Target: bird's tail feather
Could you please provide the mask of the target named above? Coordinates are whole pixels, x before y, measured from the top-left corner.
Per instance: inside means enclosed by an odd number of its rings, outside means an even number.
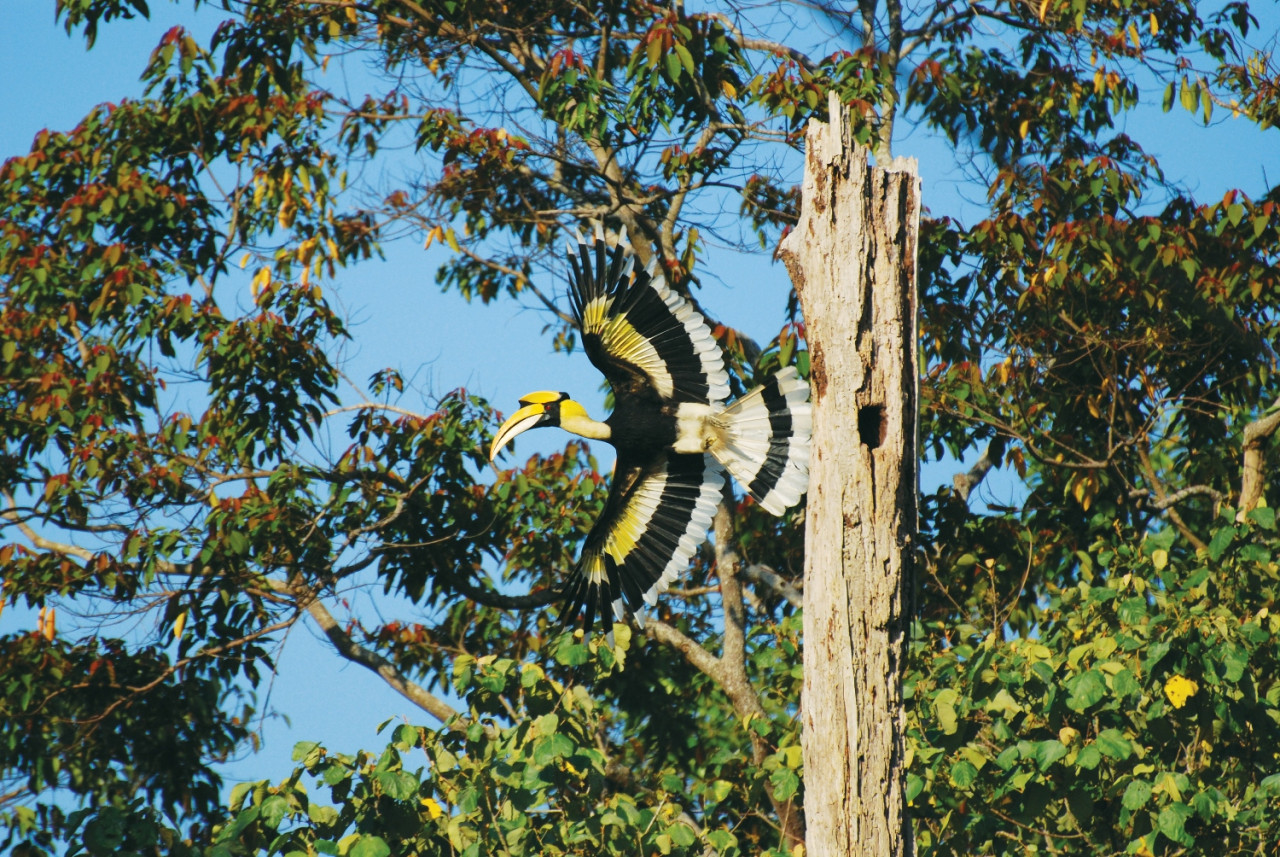
[[[775,515],[781,515],[788,508],[796,504],[807,490],[811,427],[811,409],[808,383],[798,375],[794,367],[786,367],[767,379],[762,385],[728,406],[717,416],[722,428],[720,441],[710,450],[715,457],[763,508]]]

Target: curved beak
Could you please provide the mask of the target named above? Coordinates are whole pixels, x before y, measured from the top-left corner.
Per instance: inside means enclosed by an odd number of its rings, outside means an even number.
[[[494,460],[500,451],[518,435],[529,429],[534,428],[541,424],[547,413],[545,405],[539,403],[524,406],[511,415],[502,425],[495,436],[491,448],[490,461]]]

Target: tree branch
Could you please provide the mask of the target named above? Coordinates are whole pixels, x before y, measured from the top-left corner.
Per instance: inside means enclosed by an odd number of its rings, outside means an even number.
[[[1280,427],[1280,398],[1269,407],[1266,415],[1247,424],[1244,429],[1243,437],[1244,441],[1241,484],[1241,488],[1237,506],[1241,516],[1254,508],[1262,497],[1265,484],[1265,455],[1264,444]]]
[[[1196,550],[1207,549],[1209,545],[1198,537],[1183,520],[1171,501],[1146,450],[1139,446],[1137,450],[1140,464],[1151,486],[1156,499],[1156,505],[1163,509],[1168,519],[1173,523],[1175,527],[1192,545]]]
[[[971,493],[985,478],[991,469],[998,466],[1007,444],[1007,439],[1003,435],[999,435],[989,443],[981,456],[966,473],[957,473],[953,478],[953,487],[959,497],[962,501],[967,502]]]
[[[1175,505],[1192,496],[1209,496],[1217,503],[1226,498],[1223,493],[1207,485],[1192,485],[1161,497],[1157,496],[1155,492],[1148,489],[1135,489],[1129,493],[1130,498],[1150,497],[1154,498],[1146,504],[1154,509],[1163,511]]]
[[[466,722],[456,710],[421,686],[406,677],[395,665],[375,652],[360,645],[345,631],[321,601],[313,589],[295,576],[291,581],[270,580],[273,590],[292,596],[300,609],[305,609],[342,657],[375,673],[391,687],[415,705],[447,725],[456,720],[455,728],[465,728]]]
[[[555,603],[560,597],[559,592],[552,588],[534,591],[522,595],[511,595],[484,589],[469,582],[458,580],[449,580],[447,585],[469,599],[487,607],[516,610],[536,608]]]
[[[786,580],[767,565],[759,564],[745,565],[739,569],[739,575],[745,579],[766,589],[783,598],[793,607],[799,609],[803,607],[803,595],[799,589]]]
[[[723,614],[723,651],[720,661],[726,683],[732,683],[737,693],[749,692],[755,706],[760,706],[746,673],[745,662],[746,658],[745,615],[741,584],[737,576],[740,559],[733,545],[734,533],[726,503],[721,502],[713,521],[717,573],[719,580]],[[727,484],[725,490],[726,494],[732,490]]]
[[[645,620],[644,629],[646,636],[679,651],[692,666],[719,684],[723,684],[723,670],[720,660],[696,642],[672,626],[653,618]]]
[[[723,611],[723,655],[719,660],[720,684],[732,702],[737,713],[742,717],[753,716],[764,718],[768,716],[746,671],[746,622],[741,581],[738,576],[740,560],[734,546],[734,533],[727,502],[722,502],[713,522],[717,565]],[[772,786],[766,785],[765,790],[771,802],[780,825],[786,851],[792,851],[805,840],[799,811],[793,800],[776,798]],[[760,736],[750,729],[754,764],[761,765],[769,753],[769,748]],[[731,486],[725,485],[726,501],[731,499]]]

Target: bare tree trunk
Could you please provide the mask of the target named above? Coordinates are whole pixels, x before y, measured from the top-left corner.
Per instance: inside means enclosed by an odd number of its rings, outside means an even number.
[[[905,807],[905,756],[902,681],[910,629],[910,592],[917,551],[918,474],[917,437],[916,261],[920,185],[914,161],[896,160],[886,168],[868,166],[868,151],[852,143],[849,120],[833,97],[830,124],[809,123],[800,223],[780,248],[803,306],[812,367],[813,401],[813,449],[808,500],[804,602],[803,691],[806,847],[812,857],[901,857],[915,853]]]

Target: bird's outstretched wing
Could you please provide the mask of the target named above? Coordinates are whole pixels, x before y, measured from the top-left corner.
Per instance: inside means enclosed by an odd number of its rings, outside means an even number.
[[[588,535],[580,559],[563,588],[562,620],[567,626],[582,614],[584,631],[590,632],[598,615],[607,626],[610,613],[621,622],[644,605],[654,606],[657,598],[685,569],[706,536],[721,497],[723,476],[719,465],[709,456],[694,454],[669,454],[645,465],[629,461],[621,451],[604,511]]]
[[[661,274],[634,269],[634,258],[623,245],[609,251],[599,226],[592,241],[579,238],[577,249],[570,251],[570,303],[588,358],[608,379],[616,396],[630,395],[638,399],[655,397],[666,402],[721,402],[730,395],[722,351],[705,319],[681,296],[670,290]]]

